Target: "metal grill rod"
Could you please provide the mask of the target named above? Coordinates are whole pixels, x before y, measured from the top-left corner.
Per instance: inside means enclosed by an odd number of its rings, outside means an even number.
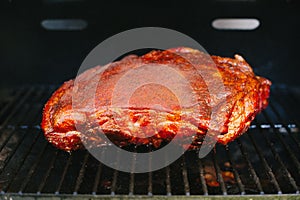
[[[167,196],[171,196],[172,194],[171,187],[170,172],[170,167],[168,164],[165,168],[166,172],[165,171],[166,175],[165,179],[166,187],[166,194]],[[165,159],[167,162],[167,156],[165,152]]]
[[[38,159],[31,167],[32,173],[29,171],[26,179],[24,179],[25,184],[20,187],[20,195],[24,191],[32,176],[44,152],[43,151],[38,155]],[[183,157],[183,165],[182,174],[184,186],[184,190],[187,196],[190,192],[188,176],[188,172],[186,166],[185,160]],[[259,191],[263,194],[263,191],[261,187],[259,178],[256,175],[256,173],[247,157],[247,153],[246,151],[246,157],[242,151],[242,154],[248,164],[250,171],[255,183],[256,183]],[[221,188],[222,192],[226,191],[226,185],[223,179],[219,166],[216,161],[217,159],[213,153],[213,159],[217,176],[220,183]],[[75,187],[74,192],[81,191],[80,188],[82,184],[83,178],[86,172],[84,163],[81,167],[79,174],[83,174],[80,179],[80,175],[77,177]],[[96,194],[98,187],[102,169],[103,166],[100,162],[98,168],[95,178],[93,190],[92,194]],[[60,189],[67,171],[72,162],[70,156],[61,172],[62,174],[60,182],[58,185],[57,190],[59,192]],[[276,160],[281,167],[284,171],[286,173],[291,175],[289,169],[285,169],[282,167],[284,164],[280,158],[278,153],[275,148],[271,146],[270,148]],[[204,194],[206,195],[208,194],[207,187],[203,173],[203,170],[200,159],[199,164],[200,178]],[[284,148],[289,149],[287,152],[293,152],[289,146],[285,142],[281,134],[279,133],[278,128],[279,127],[275,128],[275,126],[270,123],[270,127],[274,128],[275,131],[284,147]],[[171,195],[172,192],[170,178],[170,167],[168,173],[166,167],[166,188],[167,194]],[[238,171],[233,167],[233,170],[237,184],[242,194],[243,189],[244,186],[240,178]],[[129,194],[134,194],[135,181],[139,181],[135,176],[131,174],[130,181],[129,190]],[[40,185],[38,192],[42,191],[47,182],[48,176],[55,170],[49,169],[49,174],[44,176],[43,178],[44,186]],[[9,141],[9,136],[18,133],[12,129],[11,132],[8,131],[0,136],[4,139],[8,139],[6,140]],[[148,195],[151,194],[152,196],[152,173],[148,173],[149,175],[148,190]],[[116,191],[116,186],[118,182],[118,173],[113,177],[115,177],[112,183],[112,191]],[[234,158],[232,158],[228,146],[226,150],[231,166],[235,166],[234,163]],[[298,190],[298,186],[293,177],[288,177],[291,184],[295,190]],[[296,153],[292,153],[293,162],[296,162],[297,169],[299,170],[299,162],[295,154]],[[264,133],[263,135],[267,142],[268,146],[273,145]],[[4,184],[5,188],[10,188],[10,183],[14,180],[8,180],[10,181]],[[17,165],[15,169],[19,169],[23,162],[20,160]],[[44,151],[48,146],[47,142],[44,144]],[[26,151],[22,156],[28,157]],[[13,162],[8,159],[7,164]],[[23,109],[21,113],[28,111]],[[224,185],[224,189],[222,189],[222,181]],[[5,165],[3,169],[7,168],[8,165]],[[13,176],[15,180],[17,173]],[[32,149],[27,149],[29,153]],[[268,160],[263,156],[266,162]],[[17,114],[15,114],[10,118],[12,118]],[[285,128],[289,131],[289,127]],[[36,146],[31,146],[29,147],[33,148]],[[151,167],[151,159],[149,162]],[[4,146],[6,141],[3,141]],[[56,158],[52,163],[55,163]],[[19,109],[14,112],[17,113]],[[240,149],[242,144],[240,142]],[[270,166],[272,164],[266,163]],[[20,116],[19,114],[18,119],[22,116]],[[38,137],[43,134],[39,134],[38,136]],[[265,112],[264,115],[268,115]],[[21,139],[20,142],[24,142]],[[253,140],[252,143],[256,143]],[[295,134],[290,133],[294,136]],[[33,140],[33,144],[34,142],[36,140]],[[259,151],[256,149],[257,153]],[[83,168],[83,173],[81,172]],[[168,185],[170,186],[168,190]],[[14,120],[15,121],[20,121],[18,120]],[[23,134],[26,135],[26,132]],[[53,160],[51,159],[50,163]],[[133,163],[133,167],[135,166]],[[251,173],[251,169],[253,170]],[[275,177],[275,181],[277,181],[276,179]],[[168,180],[169,178],[169,182],[168,184]],[[278,191],[280,191],[280,187],[279,189]],[[21,122],[22,119],[20,118]],[[1,140],[0,143],[1,146]],[[21,106],[22,107],[23,103]],[[274,109],[276,108],[271,108]],[[261,126],[256,126],[259,127]]]
[[[83,161],[78,175],[77,178],[75,186],[73,193],[73,195],[77,195],[85,173],[86,165],[89,158],[89,152],[86,152],[84,158],[84,160]]]
[[[103,165],[100,161],[98,167],[94,182],[92,193],[94,195],[96,195],[100,181],[101,176],[102,172]],[[103,158],[104,158],[105,153],[106,149],[104,147],[101,152],[101,153],[100,157]]]
[[[277,191],[278,194],[282,194],[282,192],[279,185],[271,168],[268,164],[263,155],[262,156],[262,152],[261,150],[257,145],[255,141],[251,135],[252,134],[248,134],[248,136],[250,139],[263,165],[266,170],[267,174],[271,179],[271,181],[275,187]]]
[[[204,176],[204,171],[202,163],[200,159],[197,159],[199,169],[200,179],[204,195],[206,196],[208,195],[208,191],[206,183]]]
[[[114,170],[113,177],[113,179],[111,187],[111,195],[114,196],[115,195],[116,187],[117,180],[118,174],[118,170]]]
[[[148,196],[152,196],[153,195],[152,180],[153,176],[152,178],[152,155],[150,152],[149,157],[149,166],[148,181]],[[150,146],[149,151],[151,151],[151,147]]]
[[[216,148],[214,148],[212,155],[211,153],[213,162],[215,169],[216,173],[218,182],[220,183],[220,185],[223,195],[227,195],[227,192],[225,183],[222,176],[221,171],[217,162],[216,153]]]
[[[6,107],[1,108],[0,114],[0,118],[4,117],[5,112],[7,112],[9,108],[13,106],[13,104],[15,104],[17,100],[22,99],[22,97],[21,99],[23,93],[25,93],[25,88],[23,87],[17,90],[17,94],[15,95],[14,96],[13,100],[9,101],[9,103],[4,106]]]
[[[8,190],[7,189],[15,178],[15,177],[19,171],[26,159],[33,147],[38,138],[41,134],[36,133],[35,132],[34,137],[29,148],[25,150],[25,151],[20,159],[20,162],[16,163],[13,164],[13,168],[12,165],[8,170],[10,171],[5,174],[9,174],[12,178],[9,179],[11,180],[5,183],[7,184],[4,184],[2,190],[4,191]],[[21,139],[16,147],[12,153],[11,151],[11,155],[10,157],[7,161],[3,166],[3,170],[5,170],[6,165],[9,165],[9,161],[10,159],[14,154],[15,153],[25,137],[26,134],[28,134],[28,130],[32,130],[31,129],[27,129],[26,133],[24,133],[22,138]],[[32,118],[29,123],[29,126],[31,126],[39,119],[39,115],[37,111],[34,116]],[[47,93],[45,91],[41,90],[39,90],[37,94],[37,96],[40,100],[41,99],[45,97]],[[32,106],[28,108],[28,111],[29,111],[33,110],[33,106]],[[38,107],[37,110],[40,110],[41,108],[42,107]],[[2,170],[1,171],[0,173],[2,173]],[[27,112],[23,112],[26,113],[28,113]]]
[[[2,124],[2,127],[0,127],[0,132],[1,130],[21,107],[24,103],[25,101],[33,91],[33,89],[31,89],[26,92],[26,93],[16,106],[11,112],[6,119]],[[3,162],[0,166],[0,175],[6,166],[12,157],[23,140],[25,136],[24,132],[21,137],[18,141],[14,148],[7,154],[7,156]],[[7,144],[11,138],[15,131],[14,129],[5,140],[1,147],[1,151],[2,153],[3,149]],[[25,113],[29,112],[30,110],[30,106],[24,113],[23,111],[23,115],[17,123],[18,124],[22,123],[21,122],[21,119],[24,119],[25,117]],[[39,95],[43,94],[42,93],[41,90],[38,94]]]
[[[22,194],[23,189],[24,190],[28,183],[38,164],[40,159],[41,159],[44,152],[47,146],[47,144],[45,144],[40,152],[40,153],[37,160],[31,167],[25,179],[22,183],[21,185],[18,193]],[[27,153],[23,158],[24,159],[23,161],[24,163],[31,150],[36,143],[37,139],[43,134],[37,133],[36,132],[36,136],[31,144],[31,145]],[[38,99],[42,99],[46,98],[49,94],[50,91],[40,89],[39,91],[38,89],[37,97]],[[29,122],[29,126],[34,126],[34,124],[39,118],[39,112],[36,112],[34,117],[33,117],[29,119],[34,119]],[[33,91],[33,88],[32,88],[27,91],[31,91],[26,94],[27,97],[25,98],[26,100]],[[18,168],[18,172],[14,175],[16,175],[13,180],[16,178],[18,173],[22,166],[22,165]],[[41,110],[42,106],[42,105],[36,109],[37,111]],[[32,113],[33,108],[30,107],[29,109]],[[26,101],[23,101],[19,103],[23,103]],[[22,104],[18,105],[21,106]]]
[[[279,140],[286,150],[294,163],[295,164],[298,171],[300,174],[300,164],[298,160],[293,152],[290,148],[284,141],[281,134],[279,133],[278,132],[276,128],[275,128],[273,124],[272,127],[275,131],[276,134],[279,139]],[[264,112],[262,112],[264,117],[265,117],[268,122],[271,123],[269,118],[268,115]],[[292,135],[291,133],[290,135]]]
[[[2,131],[1,137],[2,136],[4,135],[5,138],[2,138],[0,141],[0,143],[3,143],[1,144],[0,145],[0,153],[6,145],[7,143],[10,139],[14,133],[15,130],[14,129],[10,129],[10,132],[9,130],[5,136]]]
[[[226,144],[225,148],[227,155],[229,159],[230,165],[232,167],[234,175],[235,178],[238,186],[242,196],[243,194],[244,196],[245,192],[244,185],[243,184],[239,175],[239,174],[235,168],[235,164],[232,158],[231,154],[229,150],[229,146],[227,145]]]
[[[132,164],[132,173],[130,173],[130,179],[129,190],[129,194],[130,196],[134,194],[134,188],[135,178],[135,174],[133,173],[135,169],[136,160],[134,155],[133,157]]]
[[[111,188],[111,195],[115,195],[116,190],[116,186],[118,175],[118,170],[115,169],[113,174],[113,178]],[[120,151],[117,151],[116,160],[116,165],[118,166],[120,163]]]
[[[132,196],[134,193],[134,181],[135,181],[134,177],[134,173],[130,173],[130,179],[129,190],[129,194],[128,195]]]
[[[7,191],[7,190],[10,186],[13,181],[16,177],[17,174],[24,163],[27,157],[33,148],[34,145],[40,135],[41,134],[35,134],[32,145],[30,145],[30,146],[24,153],[23,159],[22,157],[21,160],[18,164],[18,166],[15,162],[14,165],[15,169],[14,170],[12,169],[7,169],[11,171],[9,173],[11,177],[10,179],[11,180],[2,185],[2,191]],[[3,171],[4,173],[5,175],[5,170]]]
[[[292,134],[289,128],[286,124],[287,123],[283,123],[283,126],[287,131],[290,136],[296,144],[300,150],[300,143],[298,139]],[[278,117],[279,121],[284,122],[285,120],[284,121],[278,112],[274,107],[272,103],[269,103],[269,105],[272,109],[272,110],[275,114]],[[264,111],[263,113],[264,115],[267,120],[270,124],[272,124],[272,126],[274,126],[273,124],[274,123],[270,123],[271,121],[270,119]]]
[[[1,125],[0,130],[1,131],[4,126],[7,125],[7,124],[16,113],[21,107],[24,103],[30,96],[34,91],[34,88],[33,87],[29,89],[22,97],[21,99],[20,97],[18,103],[14,106],[12,111],[9,114]]]
[[[188,178],[187,173],[186,165],[185,161],[185,157],[183,154],[182,159],[182,173],[184,185],[184,189],[185,193],[186,196],[190,196],[190,190]]]
[[[286,104],[282,102],[282,100],[275,95],[273,94],[274,97],[276,97],[276,102],[278,102],[284,109],[289,115],[293,115],[294,110],[293,112],[291,109],[292,106],[286,106]],[[286,123],[283,123],[283,126],[294,141],[297,145],[300,150],[300,144],[299,140],[297,140],[291,132],[289,128],[290,127],[287,127]],[[277,111],[273,105],[274,104],[270,104],[273,112],[275,113],[279,120],[281,120],[281,122],[284,122],[281,116]],[[289,94],[290,100],[291,98],[293,102],[294,101],[295,105],[299,104],[299,102],[295,102],[297,101],[293,98],[293,94],[288,90],[287,90]],[[296,119],[294,119],[296,124],[297,124],[298,128],[300,128],[300,124],[298,120]],[[267,120],[270,121],[270,119]]]
[[[261,195],[265,194],[264,193],[259,177],[258,177],[256,172],[255,171],[255,170],[252,165],[249,159],[248,154],[246,151],[239,138],[236,139],[236,140],[238,144],[241,151],[243,157],[246,162],[247,162],[248,168],[255,183]]]
[[[23,141],[25,137],[26,134],[24,133],[22,133],[20,138],[17,142],[12,150],[6,150],[9,152],[5,152],[2,154],[7,156],[6,157],[2,163],[1,162],[0,169],[0,174],[2,173],[6,166],[17,150],[19,146]],[[15,131],[16,130],[12,131],[12,135],[13,135]],[[7,144],[9,141],[8,139]]]
[[[274,146],[265,135],[264,132],[263,134],[260,128],[261,135],[263,135],[263,136],[267,142],[268,145],[271,150],[273,155],[274,155],[274,157],[279,164],[280,164],[281,168],[285,174],[293,188],[294,188],[297,194],[299,193],[298,187],[295,181],[288,170],[283,163],[283,162],[278,154],[274,148]]]
[[[58,153],[59,150],[55,150],[54,154],[50,162],[49,161],[49,166],[45,174],[45,175],[42,180],[38,188],[37,193],[37,194],[41,194],[42,191],[48,178],[50,174],[52,169],[54,168],[54,164],[56,160]]]
[[[170,174],[170,168],[168,165],[166,168],[166,194],[167,196],[171,196],[172,194],[171,189]]]
[[[56,190],[55,193],[57,195],[59,194],[60,190],[66,175],[69,167],[72,161],[73,155],[72,153],[71,156],[69,156],[65,166],[59,182]]]
[[[37,161],[33,164],[28,172],[28,173],[25,179],[22,183],[22,184],[19,189],[19,194],[22,194],[28,183],[29,183],[30,179],[34,173],[42,157],[45,152],[45,149],[46,151],[48,145],[50,144],[46,143],[45,143],[41,151],[40,150],[40,154],[37,157]]]

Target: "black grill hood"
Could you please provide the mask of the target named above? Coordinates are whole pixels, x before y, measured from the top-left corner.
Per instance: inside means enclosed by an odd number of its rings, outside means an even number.
[[[75,76],[81,63],[87,54],[98,44],[109,37],[126,30],[139,27],[152,26],[174,29],[191,37],[201,44],[210,54],[232,57],[237,53],[241,54],[250,64],[257,74],[268,78],[274,83],[285,84],[299,86],[298,49],[300,45],[299,12],[300,4],[295,1],[275,0],[277,1],[243,0],[182,1],[162,1],[155,0],[150,2],[113,0],[114,1],[62,0],[26,1],[15,0],[4,0],[0,9],[1,17],[0,48],[1,56],[0,63],[2,76],[0,81],[1,85],[17,85],[29,83],[49,84],[62,82]],[[219,18],[254,18],[260,20],[260,25],[257,29],[250,31],[228,30],[217,30],[212,27],[213,20]],[[48,30],[42,27],[44,21],[54,19],[80,19],[83,24],[80,30]]]

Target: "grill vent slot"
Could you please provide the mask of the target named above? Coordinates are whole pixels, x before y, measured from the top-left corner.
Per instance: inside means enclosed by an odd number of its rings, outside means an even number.
[[[258,19],[252,18],[219,18],[214,20],[213,19],[212,26],[213,28],[219,30],[240,30],[247,31],[254,30],[258,28],[260,24],[260,22]]]
[[[41,26],[45,29],[47,30],[58,31],[76,31],[86,29],[88,24],[87,21],[86,21],[82,19],[46,19],[41,22]]]

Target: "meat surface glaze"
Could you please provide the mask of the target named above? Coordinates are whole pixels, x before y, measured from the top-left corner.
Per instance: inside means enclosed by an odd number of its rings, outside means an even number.
[[[221,97],[227,101],[216,105],[222,114],[214,120],[220,124],[216,138],[219,143],[226,144],[246,132],[255,116],[268,105],[268,100],[271,81],[254,74],[251,67],[241,56],[237,55],[233,58],[227,58],[211,55],[207,61],[204,53],[190,48],[181,47],[162,51],[152,51],[142,56],[130,55],[119,61],[108,64],[103,72],[103,66],[98,66],[85,71],[76,78],[76,82],[72,80],[67,81],[55,91],[44,107],[41,126],[47,140],[57,148],[67,151],[76,150],[83,147],[83,142],[97,146],[106,145],[103,139],[104,134],[115,144],[121,147],[129,145],[148,145],[158,149],[162,144],[170,142],[176,136],[179,145],[192,149],[200,147],[204,137],[208,132],[212,109],[211,102]],[[167,88],[157,84],[148,84],[137,89],[130,99],[130,107],[115,106],[112,102],[114,89],[119,80],[129,71],[148,64],[167,65],[176,70],[189,82],[189,86],[182,86],[170,77],[170,81],[178,88],[190,87],[185,91],[192,91],[192,97],[197,103],[192,107],[181,105],[177,97]],[[207,83],[213,84],[216,80],[221,78],[225,91],[213,94],[208,90]],[[212,78],[206,81],[201,77],[202,72]],[[100,83],[93,92],[90,86],[96,83]],[[74,103],[82,108],[78,109],[74,107]],[[130,83],[120,87],[130,87]],[[217,85],[214,91],[218,91]],[[199,75],[194,72],[200,71]],[[140,77],[137,81],[144,78]],[[193,141],[187,143],[184,141]],[[153,73],[153,77],[157,75]]]

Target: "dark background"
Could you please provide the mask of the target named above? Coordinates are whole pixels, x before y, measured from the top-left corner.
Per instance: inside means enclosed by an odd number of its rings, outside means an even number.
[[[6,0],[0,3],[0,63],[1,71],[0,86],[4,87],[25,84],[59,84],[76,76],[79,67],[84,58],[94,47],[107,38],[122,31],[138,27],[151,26],[170,28],[181,32],[191,37],[197,41],[211,54],[231,57],[236,53],[241,54],[250,64],[258,74],[268,78],[275,84],[281,84],[299,87],[300,83],[299,79],[300,69],[299,63],[300,27],[300,4],[296,1],[272,0],[268,1],[254,0],[226,0],[196,1],[165,1],[153,0],[149,1],[133,0],[92,1],[78,0],[10,1]],[[258,29],[251,31],[235,31],[215,30],[211,25],[213,19],[220,18],[256,18],[260,20],[260,25]],[[87,21],[88,25],[86,29],[74,31],[50,31],[43,28],[40,23],[46,19],[82,19]]]

